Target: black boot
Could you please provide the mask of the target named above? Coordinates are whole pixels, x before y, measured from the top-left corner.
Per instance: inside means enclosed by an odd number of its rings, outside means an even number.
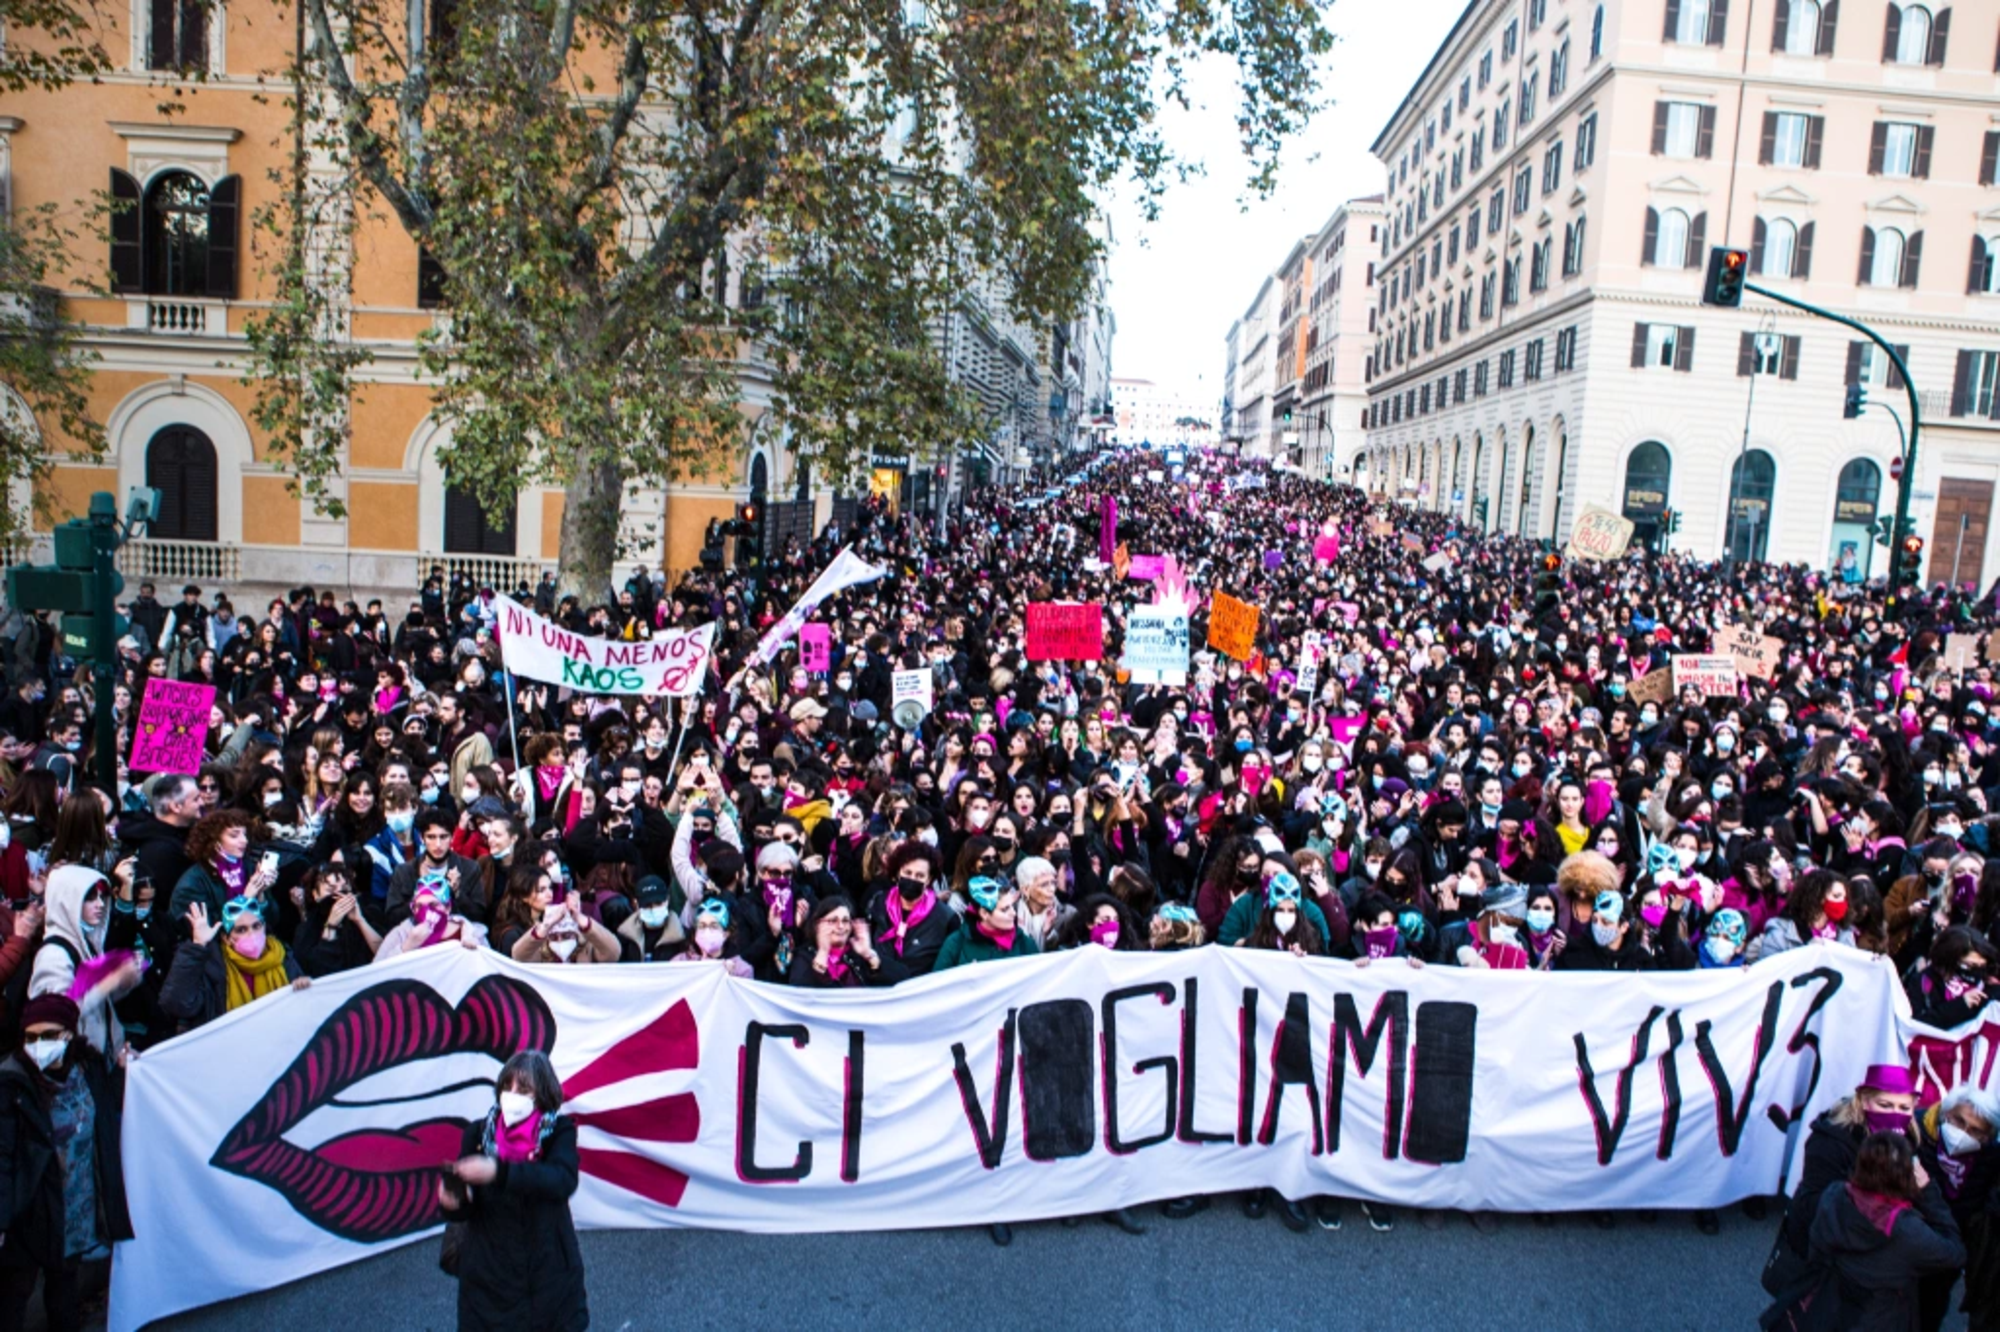
[[[1119,1208],[1102,1214],[1102,1218],[1106,1223],[1116,1227],[1130,1235],[1139,1236],[1147,1233],[1147,1227],[1141,1222],[1130,1208]]]
[[[1295,1233],[1304,1233],[1309,1227],[1311,1223],[1305,1209],[1299,1202],[1280,1196],[1278,1200],[1281,1221],[1287,1229]]]
[[[989,1226],[989,1234],[995,1246],[1004,1247],[1011,1245],[1013,1234],[1011,1226],[1005,1223],[994,1223]]]
[[[1207,1209],[1211,1204],[1211,1199],[1203,1194],[1171,1200],[1162,1204],[1160,1209],[1162,1215],[1169,1219],[1178,1221],[1187,1219]]]
[[[1253,1189],[1244,1194],[1241,1205],[1244,1216],[1252,1220],[1261,1219],[1265,1214],[1267,1205],[1265,1189]]]

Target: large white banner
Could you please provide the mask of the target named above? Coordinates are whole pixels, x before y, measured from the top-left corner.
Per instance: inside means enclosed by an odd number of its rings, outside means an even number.
[[[434,1232],[436,1165],[456,1155],[462,1125],[486,1112],[500,1061],[526,1046],[549,1051],[580,1129],[582,1180],[572,1210],[586,1228],[702,1227],[774,1232],[919,1228],[1069,1216],[1181,1195],[1270,1186],[1295,1199],[1327,1193],[1427,1207],[1504,1210],[1713,1206],[1778,1188],[1800,1128],[1856,1084],[1868,1064],[1898,1060],[1902,991],[1890,966],[1836,945],[1797,949],[1748,969],[1640,975],[1414,969],[1397,960],[1367,966],[1215,946],[1172,955],[1091,948],[938,974],[888,990],[813,991],[733,980],[717,964],[525,967],[490,951],[437,947],[260,1001],[149,1052],[131,1068],[125,1122],[143,1148],[126,1154],[135,1237],[116,1252],[112,1329],[287,1282]]]
[[[855,554],[851,547],[842,550],[794,605],[760,640],[753,658],[760,663],[768,663],[788,640],[794,638],[815,609],[823,602],[846,588],[881,578],[888,572],[887,568],[872,565]]]
[[[714,623],[694,629],[665,629],[651,639],[630,642],[575,634],[504,596],[496,596],[497,628],[506,667],[514,675],[594,693],[689,696],[700,688],[710,663]]]
[[[1123,660],[1132,683],[1182,686],[1186,685],[1189,656],[1188,614],[1179,606],[1134,606],[1127,620]]]

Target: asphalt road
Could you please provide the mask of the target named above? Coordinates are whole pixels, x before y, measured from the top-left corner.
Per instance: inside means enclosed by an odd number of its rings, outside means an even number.
[[[1726,1211],[1719,1236],[1702,1236],[1685,1213],[1623,1214],[1608,1232],[1575,1215],[1544,1228],[1526,1218],[1504,1217],[1489,1235],[1455,1214],[1437,1231],[1402,1211],[1392,1232],[1374,1233],[1351,1203],[1340,1232],[1289,1233],[1272,1214],[1253,1223],[1225,1198],[1200,1216],[1176,1224],[1142,1208],[1151,1233],[1131,1238],[1094,1219],[1073,1230],[1054,1222],[1018,1226],[1011,1248],[995,1249],[983,1228],[879,1234],[750,1235],[709,1231],[598,1232],[582,1236],[595,1332],[691,1326],[893,1323],[903,1327],[1217,1329],[1295,1327],[1310,1321],[1365,1328],[1436,1326],[1440,1316],[1474,1320],[1483,1332],[1538,1332],[1750,1328],[1766,1301],[1757,1278],[1778,1222]],[[455,1285],[435,1269],[436,1241],[426,1241],[382,1257],[153,1325],[176,1332],[340,1328],[381,1332],[445,1332],[455,1326]]]

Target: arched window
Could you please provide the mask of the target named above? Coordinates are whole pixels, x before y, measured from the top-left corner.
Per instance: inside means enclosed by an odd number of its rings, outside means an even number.
[[[1879,287],[1897,287],[1901,282],[1905,251],[1905,237],[1901,231],[1892,227],[1874,229],[1874,245],[1870,284]]]
[[[1655,247],[1655,265],[1664,268],[1684,268],[1688,263],[1690,220],[1684,210],[1669,208],[1659,212],[1659,225]]]
[[[148,530],[148,536],[162,540],[215,542],[218,538],[217,454],[208,435],[193,426],[173,425],[156,432],[146,448],[146,485],[159,493],[158,514]]]
[[[1671,457],[1664,446],[1656,441],[1645,441],[1632,451],[1626,463],[1622,515],[1635,524],[1634,540],[1648,547],[1658,549],[1663,533],[1663,518],[1669,503],[1672,467]]]
[[[1591,27],[1589,49],[1589,60],[1593,61],[1601,55],[1602,47],[1605,9],[1603,5],[1599,5],[1594,9]]]
[[[1751,449],[1732,465],[1732,483],[1725,547],[1730,558],[1739,561],[1762,561],[1766,555],[1775,486],[1775,465],[1770,455],[1761,449]]]
[[[1562,529],[1566,468],[1567,464],[1567,429],[1558,423],[1557,449],[1553,481],[1553,501],[1549,535],[1560,540]]]
[[[511,501],[498,521],[491,518],[472,493],[455,486],[447,486],[445,498],[444,548],[447,553],[510,557],[517,555],[516,512]]]
[[[1822,14],[1821,6],[1817,0],[1792,0],[1784,40],[1784,49],[1787,54],[1809,56],[1816,54]]]
[[[1832,546],[1830,563],[1836,577],[1846,583],[1860,583],[1869,576],[1874,544],[1872,537],[1881,491],[1881,470],[1871,459],[1857,458],[1850,461],[1840,472],[1837,482]]]
[[[1895,53],[1896,64],[1923,65],[1929,61],[1933,28],[1932,15],[1924,6],[1912,4],[1901,6]]]
[[[1972,294],[2000,294],[2000,233],[1981,237],[1975,235],[1968,287]]]
[[[1527,536],[1530,529],[1528,514],[1532,495],[1537,453],[1534,428],[1530,425],[1525,427],[1521,466],[1519,470],[1519,493],[1515,515],[1516,536]]]
[[[1787,219],[1778,218],[1766,220],[1763,256],[1763,275],[1790,279],[1794,274],[1798,233],[1795,225]]]
[[[209,186],[188,172],[174,171],[161,174],[147,188],[143,215],[149,292],[165,295],[206,295],[208,290],[207,267],[209,244]]]
[[[1710,0],[1682,0],[1679,12],[1679,23],[1673,38],[1677,43],[1698,45],[1707,43],[1710,18]]]

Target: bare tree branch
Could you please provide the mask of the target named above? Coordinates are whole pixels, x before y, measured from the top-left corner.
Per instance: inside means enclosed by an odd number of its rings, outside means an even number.
[[[420,238],[431,223],[428,204],[404,186],[384,152],[380,138],[369,124],[370,108],[367,100],[357,89],[349,73],[324,0],[303,0],[313,27],[318,62],[339,103],[342,123],[355,162],[371,185],[383,196],[411,236]]]

